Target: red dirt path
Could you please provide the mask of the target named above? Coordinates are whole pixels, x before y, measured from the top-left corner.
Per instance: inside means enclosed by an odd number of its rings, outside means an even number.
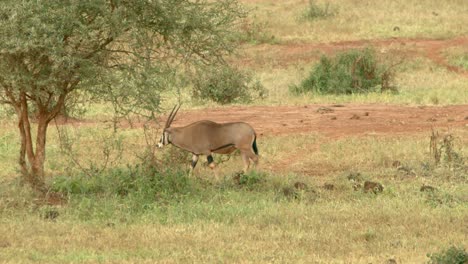
[[[229,122],[242,121],[251,124],[260,136],[267,135],[281,135],[317,132],[329,137],[336,138],[350,136],[411,134],[430,130],[437,127],[446,128],[461,128],[468,129],[468,105],[437,107],[417,107],[371,104],[347,104],[343,106],[322,105],[288,106],[263,106],[218,108],[184,112],[179,112],[172,126],[182,126],[198,120],[208,119],[218,122]],[[327,107],[320,111],[321,107]]]

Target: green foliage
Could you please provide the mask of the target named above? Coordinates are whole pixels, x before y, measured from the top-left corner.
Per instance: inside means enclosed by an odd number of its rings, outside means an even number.
[[[260,186],[266,182],[266,175],[267,174],[256,171],[251,170],[247,173],[238,173],[234,178],[238,185],[250,190],[258,189]]]
[[[464,69],[464,70],[468,70],[468,52],[461,54],[455,58],[451,59],[450,62],[454,65],[458,67],[460,67]]]
[[[434,264],[463,264],[468,263],[468,252],[462,247],[451,246],[451,247],[438,253],[427,254],[427,255],[430,259],[431,260],[427,263]]]
[[[360,93],[377,92],[394,89],[390,84],[393,74],[391,67],[379,63],[376,58],[375,51],[369,48],[362,50],[353,50],[341,53],[332,58],[323,55],[319,63],[314,67],[308,77],[299,85],[290,86],[290,91],[296,94],[311,92],[322,94],[349,94]]]
[[[173,199],[195,191],[197,187],[187,176],[185,171],[177,170],[174,171],[170,170],[161,171],[151,167],[136,166],[123,169],[113,169],[103,172],[92,177],[83,174],[72,177],[63,176],[55,177],[51,185],[51,190],[57,192],[63,193],[70,196],[77,195],[102,195],[111,197],[116,196],[124,197],[130,195],[137,195],[154,201],[155,197],[163,197],[167,199]]]
[[[303,16],[306,19],[311,21],[319,19],[322,19],[336,15],[337,11],[332,7],[330,5],[328,2],[322,5],[317,4],[315,0],[309,0],[308,8],[307,9]]]
[[[0,85],[8,90],[8,95],[1,89],[0,98],[10,102],[20,90],[26,92],[34,103],[48,103],[47,107],[51,109],[57,104],[60,94],[68,97],[81,96],[77,91],[82,90],[114,103],[119,114],[126,114],[140,110],[152,112],[158,110],[160,99],[160,92],[175,85],[175,62],[183,60],[187,64],[198,65],[199,61],[214,61],[233,51],[238,43],[231,38],[237,30],[235,26],[238,20],[245,17],[245,13],[236,1],[226,0],[202,4],[184,0],[168,1],[138,1],[134,2],[93,0],[81,1],[31,1],[21,2],[11,0],[3,1],[0,10],[0,34],[3,38],[0,42]]]
[[[247,103],[252,101],[257,98],[264,98],[266,95],[266,91],[259,81],[253,81],[252,76],[228,65],[212,65],[201,70],[193,79],[193,90],[192,90],[194,98],[202,100],[210,100],[217,103],[222,104],[238,103],[239,102]]]

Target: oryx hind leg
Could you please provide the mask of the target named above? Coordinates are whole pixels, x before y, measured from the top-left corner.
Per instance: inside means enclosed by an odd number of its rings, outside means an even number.
[[[241,152],[241,156],[244,164],[244,168],[243,169],[244,173],[247,173],[250,165],[249,155],[246,153],[242,151]]]
[[[208,165],[212,170],[214,174],[216,179],[218,179],[218,175],[216,165],[212,156],[212,154],[211,154],[207,156],[207,159]]]
[[[257,152],[256,141],[256,137],[253,137],[249,143],[248,147],[245,148],[244,152],[250,160],[252,160],[254,164],[255,167],[258,163],[259,158],[256,152]]]

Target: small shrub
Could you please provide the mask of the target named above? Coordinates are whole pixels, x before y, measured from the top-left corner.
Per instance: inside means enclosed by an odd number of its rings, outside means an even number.
[[[376,239],[377,235],[376,231],[372,229],[368,229],[363,235],[363,236],[365,240],[365,241],[370,242]]]
[[[452,134],[447,134],[443,136],[439,135],[439,133],[433,130],[430,139],[430,145],[429,145],[431,157],[434,161],[434,166],[440,168],[446,168],[450,170],[446,175],[454,179],[460,179],[464,181],[468,178],[468,170],[467,159],[463,152],[459,146],[457,138]]]
[[[302,81],[300,85],[295,85],[290,87],[290,91],[296,94],[311,92],[322,94],[352,94],[357,93],[380,92],[388,90],[395,91],[395,89],[391,84],[394,75],[392,68],[378,62],[374,50],[368,48],[363,50],[353,50],[342,53],[332,58],[323,55],[319,63],[313,68],[308,78]]]
[[[251,190],[259,188],[263,182],[264,183],[266,180],[266,174],[257,172],[258,171],[250,171],[247,173],[238,173],[234,176],[234,180],[236,181],[238,185],[246,188]]]
[[[308,8],[307,9],[303,16],[305,18],[304,19],[308,20],[313,21],[313,20],[322,19],[336,15],[337,12],[336,9],[332,8],[328,2],[323,5],[319,5],[313,0],[309,0]]]
[[[434,264],[463,264],[468,263],[468,252],[462,247],[458,247],[452,246],[447,249],[443,251],[438,253],[428,254],[427,255],[430,259],[431,260],[427,263]]]
[[[264,22],[256,22],[255,16],[252,21],[248,19],[243,20],[240,26],[238,35],[236,37],[236,41],[242,43],[261,44],[266,43],[273,44],[277,43],[277,40],[273,34],[266,30],[268,24]]]
[[[216,65],[207,67],[193,78],[193,89],[192,93],[194,98],[202,100],[210,100],[220,104],[227,104],[239,102],[247,103],[252,101],[257,98],[264,98],[266,95],[266,91],[259,81],[253,81],[252,76],[239,70],[226,65]]]
[[[166,148],[166,149],[163,153],[161,160],[161,165],[165,166],[169,166],[181,168],[185,168],[190,164],[192,155],[188,152],[179,148],[172,146],[170,146]]]

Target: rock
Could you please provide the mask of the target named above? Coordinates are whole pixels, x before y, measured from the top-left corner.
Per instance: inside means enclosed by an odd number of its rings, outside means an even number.
[[[370,192],[372,192],[376,194],[382,192],[384,188],[383,188],[382,184],[381,184],[377,182],[366,181],[363,188],[365,193]]]
[[[414,170],[407,166],[400,166],[396,169],[399,171],[404,173],[408,176],[415,176],[416,174],[416,172]]]
[[[56,210],[52,209],[47,211],[46,211],[44,215],[44,219],[53,220],[54,220],[59,216],[59,212]]]
[[[350,119],[353,120],[359,120],[360,118],[358,115],[354,114],[353,114]]]
[[[283,187],[282,189],[283,195],[287,197],[291,197],[296,196],[296,193],[294,189],[290,187]]]
[[[294,188],[296,188],[298,190],[307,190],[308,188],[308,187],[305,183],[301,182],[298,182],[294,183]]]
[[[352,185],[354,191],[357,191],[361,189],[362,187],[363,186],[359,183],[354,183],[353,186]]]
[[[353,181],[361,181],[363,179],[362,175],[358,172],[351,172],[347,177],[348,180]]]
[[[398,168],[402,165],[400,161],[396,160],[392,162],[392,166],[396,168]]]
[[[326,107],[319,107],[316,111],[316,112],[321,114],[330,113],[334,112],[334,110],[330,108]]]
[[[242,170],[241,172],[238,172],[234,173],[233,180],[236,184],[240,185],[240,180],[243,174]]]
[[[425,185],[423,184],[420,189],[420,192],[433,192],[437,189],[436,188],[428,185]]]

